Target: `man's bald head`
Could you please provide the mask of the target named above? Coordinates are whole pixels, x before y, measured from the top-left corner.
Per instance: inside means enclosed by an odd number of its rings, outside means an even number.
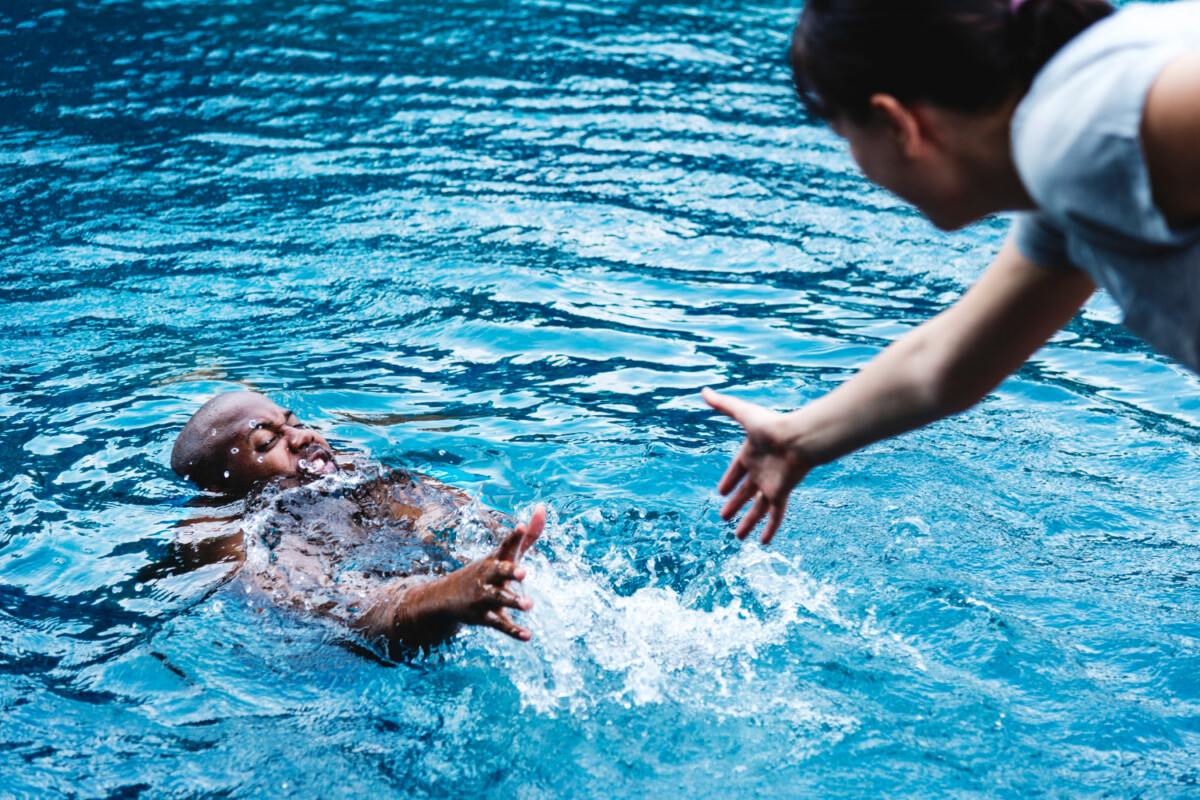
[[[332,451],[324,438],[262,394],[246,391],[237,391],[218,395],[204,404],[185,425],[174,444],[171,456],[171,467],[178,474],[207,489],[228,490],[246,489],[255,482],[279,476],[328,474],[337,470]]]
[[[247,391],[237,391],[217,395],[206,402],[189,420],[181,431],[174,444],[171,455],[171,468],[179,475],[203,487],[219,487],[225,485],[226,457],[231,417],[240,417],[248,402],[262,396],[256,393]]]

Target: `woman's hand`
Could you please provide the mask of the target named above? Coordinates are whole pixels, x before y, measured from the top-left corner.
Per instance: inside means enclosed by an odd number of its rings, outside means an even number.
[[[736,420],[746,431],[746,440],[719,484],[719,492],[731,495],[720,515],[729,520],[753,498],[752,506],[735,531],[743,539],[770,512],[762,540],[769,543],[781,524],[790,492],[814,466],[827,463],[874,442],[894,436],[967,409],[982,399],[1072,318],[1096,287],[1083,271],[1043,269],[1022,255],[1011,236],[986,272],[954,305],[892,343],[854,376],[825,395],[786,416],[705,388],[703,398],[716,410]]]
[[[738,539],[745,539],[764,517],[770,515],[762,536],[763,545],[769,543],[778,530],[785,514],[789,494],[813,466],[785,434],[785,415],[739,399],[704,388],[701,395],[711,407],[739,423],[746,431],[746,438],[718,485],[718,492],[730,497],[720,512],[722,519],[729,520],[748,502],[753,502],[734,532]]]

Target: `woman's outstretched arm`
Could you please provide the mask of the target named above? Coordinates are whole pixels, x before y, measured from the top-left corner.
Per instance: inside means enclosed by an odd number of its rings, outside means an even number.
[[[761,539],[768,544],[780,527],[790,493],[813,467],[833,460],[873,442],[905,432],[970,408],[1008,376],[1073,317],[1095,289],[1090,277],[1078,270],[1050,270],[1037,266],[1022,255],[1010,238],[982,276],[955,304],[893,343],[849,380],[830,393],[791,413],[779,413],[705,388],[703,397],[713,408],[740,423],[747,437],[719,483],[718,491],[730,496],[720,514],[731,520],[748,502],[750,507],[736,529],[737,538],[745,538],[764,517],[769,517]]]

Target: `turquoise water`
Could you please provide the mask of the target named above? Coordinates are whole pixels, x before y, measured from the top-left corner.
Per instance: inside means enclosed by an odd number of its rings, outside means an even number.
[[[733,541],[713,489],[740,437],[698,400],[704,384],[783,409],[821,395],[901,333],[950,302],[977,274],[1005,232],[1002,219],[947,236],[862,179],[830,132],[807,123],[791,95],[782,53],[796,8],[783,4],[624,2],[215,2],[114,0],[0,5],[0,270],[0,498],[0,795],[23,797],[505,796],[520,797],[1192,797],[1200,795],[1200,406],[1197,379],[1129,338],[1102,297],[975,411],[819,469],[796,493],[784,530],[769,549]],[[320,426],[337,446],[449,481],[518,516],[544,501],[553,511],[546,538],[529,560],[532,644],[472,630],[433,654],[395,665],[360,651],[323,623],[253,606],[208,571],[144,580],[145,568],[166,558],[179,523],[203,512],[166,464],[175,432],[211,393],[255,387]]]

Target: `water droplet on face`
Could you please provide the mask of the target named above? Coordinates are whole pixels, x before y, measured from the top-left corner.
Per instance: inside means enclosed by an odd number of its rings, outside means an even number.
[[[257,427],[257,420],[253,419],[249,420],[249,428],[253,428]]]
[[[217,434],[217,429],[213,428],[211,431],[210,435],[215,437]]]
[[[257,458],[257,462],[259,463],[263,463],[264,459],[264,457],[260,456]]]
[[[239,449],[235,447],[236,448],[232,448],[230,452],[235,455],[239,453]]]

